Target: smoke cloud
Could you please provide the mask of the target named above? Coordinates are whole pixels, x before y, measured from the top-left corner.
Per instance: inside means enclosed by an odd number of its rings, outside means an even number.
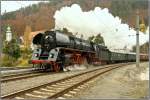
[[[117,49],[122,49],[125,47],[127,47],[127,49],[131,50],[132,46],[136,44],[136,31],[132,28],[130,28],[128,24],[126,24],[122,23],[120,18],[116,16],[115,18],[112,14],[111,14],[107,8],[102,9],[99,7],[95,7],[95,9],[87,12],[83,12],[81,8],[78,4],[74,4],[70,7],[62,7],[60,10],[56,11],[54,16],[55,20],[55,29],[58,29],[67,28],[70,32],[77,33],[77,37],[80,37],[81,33],[83,35],[84,39],[86,39],[90,36],[95,36],[100,33],[103,37],[105,42],[105,44],[108,48],[112,50]],[[142,44],[148,41],[149,40],[148,36],[149,31],[147,29],[147,33],[146,35],[141,32],[140,33],[140,44]]]

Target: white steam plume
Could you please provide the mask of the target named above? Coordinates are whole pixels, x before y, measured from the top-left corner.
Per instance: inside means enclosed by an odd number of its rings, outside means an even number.
[[[85,39],[86,39],[90,36],[94,35],[94,36],[98,34],[99,32],[104,37],[105,45],[108,46],[109,49],[123,49],[126,45],[127,47],[127,48],[131,50],[132,46],[136,44],[136,32],[133,28],[129,28],[129,25],[121,23],[121,19],[119,17],[115,17],[109,12],[107,8],[102,9],[99,7],[95,7],[95,9],[84,13],[78,4],[74,4],[70,7],[63,7],[58,11],[56,11],[54,16],[55,20],[55,29],[58,29],[67,28],[70,32],[77,33],[79,37],[82,33]],[[140,33],[140,44],[142,44],[148,41],[149,40],[148,38],[149,32],[147,29],[147,33],[146,35],[141,32]]]

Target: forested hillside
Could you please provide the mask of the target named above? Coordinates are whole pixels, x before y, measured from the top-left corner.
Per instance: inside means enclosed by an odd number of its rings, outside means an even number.
[[[148,0],[50,0],[49,3],[44,3],[34,4],[31,6],[25,7],[13,12],[6,13],[2,15],[2,32],[3,34],[6,29],[6,26],[9,25],[12,27],[12,31],[18,35],[23,35],[26,27],[31,27],[31,31],[35,31],[39,30],[50,29],[54,28],[55,25],[53,16],[56,10],[58,10],[62,7],[65,6],[69,6],[75,3],[79,4],[85,12],[93,9],[97,6],[103,8],[107,7],[114,16],[118,16],[122,18],[124,23],[128,23],[131,27],[134,27],[135,21],[135,13],[137,8],[140,10],[141,18],[145,20],[145,21],[147,25],[148,15],[147,11],[148,7]]]

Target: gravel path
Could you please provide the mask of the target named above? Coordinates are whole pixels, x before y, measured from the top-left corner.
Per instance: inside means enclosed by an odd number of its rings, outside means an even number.
[[[74,97],[74,98],[81,99],[116,99],[131,99],[144,98],[148,97],[148,92],[149,80],[145,80],[141,79],[141,75],[146,72],[146,70],[148,67],[148,63],[141,63],[140,66],[140,68],[136,68],[136,66],[134,65],[129,65],[125,67],[117,69],[107,73],[102,76],[99,77],[94,80],[95,82],[93,83],[87,88],[83,90]],[[146,75],[149,73],[145,74],[145,77],[147,77]]]

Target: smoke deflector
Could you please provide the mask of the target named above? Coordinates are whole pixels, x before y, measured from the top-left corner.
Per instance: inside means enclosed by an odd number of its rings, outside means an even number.
[[[36,35],[33,39],[32,43],[36,45],[40,45],[41,43],[41,38],[44,36],[42,35],[44,34],[40,33]]]

